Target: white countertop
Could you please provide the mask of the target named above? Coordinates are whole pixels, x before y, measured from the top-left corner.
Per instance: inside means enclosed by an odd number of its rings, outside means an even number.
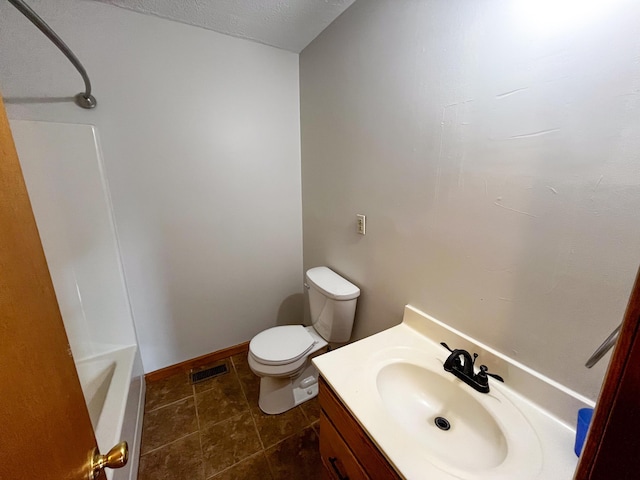
[[[412,307],[406,306],[403,323],[372,336],[312,359],[327,382],[401,476],[410,480],[484,479],[489,480],[570,480],[578,462],[573,450],[575,431],[571,426],[579,408],[594,405],[590,401],[525,367]],[[507,425],[521,425],[507,433],[506,458],[498,467],[463,468],[452,464],[465,462],[448,461],[425,447],[426,443],[400,424],[383,401],[377,386],[379,370],[395,362],[402,362],[440,372],[452,382],[459,382],[463,395],[471,395],[484,404],[504,430],[508,430]],[[479,393],[441,368],[449,352],[438,343],[444,341],[452,348],[460,348],[479,353],[478,363],[486,364],[491,372],[504,376],[505,384],[490,380],[491,392],[486,394]],[[515,422],[507,419],[502,423],[501,412],[519,412],[511,415]],[[458,454],[464,456],[472,447],[461,444]],[[535,434],[524,440],[531,428]],[[485,447],[475,442],[479,450]]]

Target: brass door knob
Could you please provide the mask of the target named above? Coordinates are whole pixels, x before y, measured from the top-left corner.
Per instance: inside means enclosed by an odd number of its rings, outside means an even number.
[[[106,468],[116,469],[125,466],[128,460],[128,445],[126,441],[123,441],[115,446],[105,455],[100,454],[97,448],[92,452],[90,464],[89,480],[93,480],[97,479],[100,473]]]

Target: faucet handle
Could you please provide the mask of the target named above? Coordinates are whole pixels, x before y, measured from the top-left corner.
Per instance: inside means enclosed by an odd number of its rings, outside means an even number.
[[[445,361],[444,366],[446,371],[456,370],[460,371],[463,367],[462,361],[459,355],[454,355],[457,353],[462,351],[458,350],[452,350],[445,342],[441,342],[441,345],[445,347],[451,354],[447,360]]]
[[[500,376],[499,375],[488,372],[488,368],[486,365],[482,365],[479,367],[480,371],[476,376],[479,382],[484,382],[484,381],[488,382],[487,376],[490,376],[495,379],[503,383],[504,383],[504,379]]]
[[[453,353],[453,350],[444,342],[439,343],[444,347],[450,352]]]
[[[455,351],[449,347],[445,342],[440,342],[440,344],[444,347],[451,353],[452,353]],[[477,358],[478,358],[478,354],[477,353],[473,353],[473,358],[472,365],[474,365]]]

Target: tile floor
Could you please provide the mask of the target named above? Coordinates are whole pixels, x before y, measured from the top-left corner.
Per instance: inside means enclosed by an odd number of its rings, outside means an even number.
[[[318,424],[320,408],[316,398],[280,415],[266,415],[258,408],[259,380],[249,369],[245,353],[230,357],[230,373],[191,386],[186,372],[159,381],[147,383],[147,390],[138,480],[282,480],[319,480],[321,465],[318,444]]]

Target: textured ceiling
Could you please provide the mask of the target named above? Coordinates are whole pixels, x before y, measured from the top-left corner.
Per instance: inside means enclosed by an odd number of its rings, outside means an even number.
[[[96,0],[109,4],[205,28],[229,35],[248,39],[298,53],[303,49],[348,7],[356,0]]]

